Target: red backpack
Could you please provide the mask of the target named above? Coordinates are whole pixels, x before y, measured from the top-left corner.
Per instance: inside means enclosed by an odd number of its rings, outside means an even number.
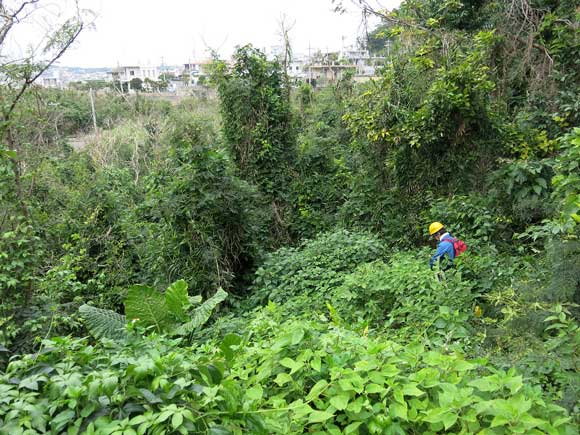
[[[454,237],[451,237],[444,240],[449,242],[453,245],[454,251],[454,256],[456,257],[460,255],[467,250],[467,246],[466,243],[461,240]]]

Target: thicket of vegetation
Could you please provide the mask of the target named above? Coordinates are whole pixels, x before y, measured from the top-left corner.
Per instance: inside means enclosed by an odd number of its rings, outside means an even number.
[[[355,2],[382,22],[369,36],[371,50],[389,55],[377,79],[357,85],[347,76],[331,87],[292,86],[280,65],[249,45],[238,49],[232,66],[216,60],[211,80],[220,100],[185,100],[176,105],[139,96],[101,95],[95,100],[99,135],[93,135],[89,96],[83,91],[56,91],[27,86],[20,96],[11,82],[3,82],[0,103],[0,433],[199,434],[562,434],[578,434],[580,277],[580,165],[578,9],[574,1],[404,1],[395,12],[375,10],[365,1]],[[470,248],[443,277],[427,267],[432,250],[426,227],[434,220],[442,222]],[[82,150],[69,145],[72,136],[85,135]],[[6,78],[14,66],[6,63],[0,72]]]

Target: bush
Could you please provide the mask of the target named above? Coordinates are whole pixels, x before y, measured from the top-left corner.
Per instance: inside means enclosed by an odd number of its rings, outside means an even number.
[[[169,156],[158,169],[144,180],[145,189],[143,202],[137,207],[126,228],[136,252],[141,280],[163,286],[183,277],[196,292],[209,293],[220,285],[228,289],[233,283],[234,278],[239,277],[253,266],[260,241],[266,240],[265,229],[268,219],[263,217],[258,209],[260,197],[252,187],[235,176],[230,161],[224,152],[212,144],[213,136],[210,125],[203,119],[191,115],[176,117],[168,129],[165,137],[169,144]]]
[[[439,280],[436,274],[427,267],[426,260],[430,257],[427,249],[422,251],[397,253],[390,257],[387,263],[377,261],[359,266],[355,272],[344,277],[344,284],[332,292],[333,303],[346,320],[362,320],[369,322],[396,324],[412,327],[431,322],[441,306],[451,310],[457,310],[465,314],[470,310],[472,301],[477,295],[472,292],[472,283],[461,280],[460,272],[451,271],[447,273],[445,279]]]
[[[424,223],[418,210],[425,209],[427,202],[424,195],[412,195],[402,194],[395,191],[374,187],[373,175],[364,172],[356,179],[356,186],[349,194],[346,200],[339,210],[338,215],[339,224],[345,228],[371,231],[378,234],[390,246],[409,248],[424,243]]]
[[[493,186],[489,193],[491,199],[504,210],[504,214],[510,217],[517,229],[539,222],[553,213],[553,205],[550,200],[550,188],[549,181],[553,174],[553,160],[549,159],[542,160],[526,160],[504,161],[502,166],[491,174],[490,182]]]
[[[381,258],[384,253],[384,247],[379,239],[366,233],[359,233],[339,230],[334,232],[322,234],[315,239],[304,242],[299,248],[283,248],[270,255],[261,267],[257,270],[252,288],[252,299],[256,305],[269,299],[275,302],[282,302],[287,301],[297,296],[303,297],[305,305],[322,307],[323,301],[330,299],[332,289],[341,285],[347,274],[351,273],[360,265]]]
[[[553,196],[558,202],[560,215],[559,219],[562,226],[562,232],[574,233],[575,230],[577,236],[579,231],[577,225],[580,224],[580,175],[578,175],[580,168],[580,128],[574,128],[572,132],[560,138],[560,143],[562,150],[561,154],[556,160],[555,169],[555,175],[551,182],[554,187],[554,192]]]
[[[482,196],[476,195],[464,196],[456,195],[450,198],[441,198],[433,201],[431,207],[424,215],[425,229],[428,222],[438,221],[444,223],[445,227],[457,237],[467,240],[470,247],[475,243],[483,245],[490,243],[500,244],[511,239],[509,228],[510,219],[497,211],[490,200]]]

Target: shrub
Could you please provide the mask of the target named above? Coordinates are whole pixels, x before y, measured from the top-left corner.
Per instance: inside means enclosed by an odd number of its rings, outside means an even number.
[[[553,174],[553,160],[549,159],[542,160],[525,160],[503,161],[503,165],[491,174],[490,179],[493,187],[490,191],[490,196],[505,212],[519,228],[539,222],[553,213],[553,205],[550,201],[550,188],[549,181]]]
[[[389,324],[404,324],[408,326],[415,326],[432,321],[439,311],[439,307],[445,307],[449,310],[458,310],[464,313],[469,311],[472,301],[477,295],[472,292],[472,284],[461,280],[460,272],[448,272],[445,279],[439,280],[436,274],[427,267],[426,260],[429,254],[426,249],[421,251],[397,253],[390,257],[387,263],[377,261],[359,266],[355,272],[344,277],[343,284],[332,292],[332,300],[343,317],[349,320],[363,320],[381,325],[385,322]]]
[[[142,280],[153,284],[166,285],[179,278],[184,278],[195,291],[208,292],[218,286],[229,288],[235,279],[251,268],[257,255],[256,247],[268,238],[264,235],[268,219],[263,217],[258,209],[260,198],[252,187],[237,177],[226,154],[212,144],[213,134],[206,120],[191,116],[182,116],[175,119],[175,123],[168,128],[166,137],[170,145],[169,156],[145,181],[144,201],[136,209],[125,226],[136,252]]]
[[[305,297],[305,305],[322,306],[323,300],[328,300],[332,289],[341,285],[346,275],[354,271],[360,265],[381,258],[384,253],[384,247],[380,240],[374,236],[364,233],[351,232],[344,230],[339,230],[334,232],[322,234],[315,239],[305,242],[297,248],[283,248],[270,255],[261,267],[257,270],[252,288],[252,298],[255,304],[269,299],[275,302],[287,301],[297,296]]]
[[[574,229],[578,235],[578,230],[577,225],[580,224],[580,177],[578,174],[580,170],[580,128],[574,128],[570,133],[560,138],[560,143],[562,150],[561,155],[556,159],[555,170],[555,175],[552,181],[554,192],[553,197],[558,201],[560,217],[559,218],[562,228],[562,232],[574,233]]]
[[[471,247],[473,243],[482,244],[494,243],[499,244],[512,238],[509,229],[509,218],[498,212],[488,198],[474,194],[469,196],[456,195],[450,198],[441,198],[433,201],[431,207],[424,215],[425,229],[428,222],[439,221],[444,223],[447,229],[459,238],[468,240]]]

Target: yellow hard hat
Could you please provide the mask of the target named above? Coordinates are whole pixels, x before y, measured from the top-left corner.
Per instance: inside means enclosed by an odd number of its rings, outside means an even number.
[[[429,229],[429,234],[432,235],[436,233],[441,230],[444,226],[442,223],[438,222],[434,222],[430,224]]]

